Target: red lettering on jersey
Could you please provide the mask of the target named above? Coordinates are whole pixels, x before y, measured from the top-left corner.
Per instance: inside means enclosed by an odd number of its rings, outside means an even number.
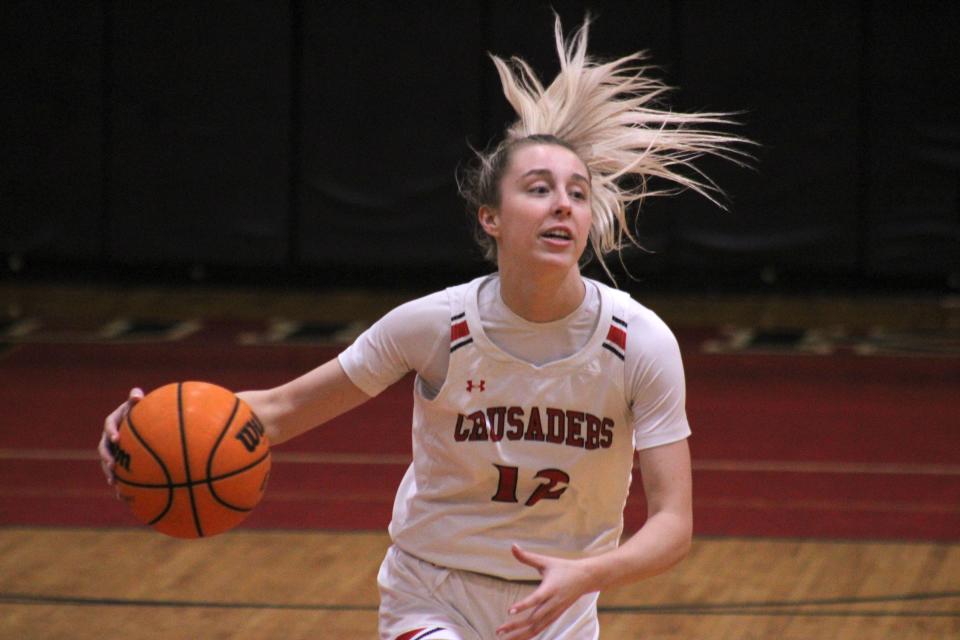
[[[571,411],[567,410],[566,415],[567,420],[566,425],[567,432],[565,444],[573,447],[584,448],[584,441],[581,432],[585,418],[585,412]]]
[[[546,408],[547,420],[547,426],[546,441],[553,443],[563,443],[565,434],[565,416],[563,411],[555,408]]]
[[[612,430],[614,426],[614,421],[609,418],[603,418],[601,425],[601,437],[599,445],[603,448],[610,448],[613,438]]]
[[[464,427],[464,414],[458,414],[457,422],[454,431],[454,437],[456,442],[463,442],[467,440],[469,435],[469,429]]]
[[[557,500],[565,492],[570,481],[570,476],[564,471],[557,469],[544,469],[536,474],[534,478],[547,480],[538,486],[525,503],[528,506],[532,506],[544,499]]]
[[[508,440],[519,440],[523,438],[524,430],[524,424],[522,419],[524,415],[524,411],[522,407],[512,406],[507,411],[507,423],[509,428],[505,434]]]
[[[516,492],[519,471],[517,467],[499,465],[494,463],[498,471],[499,477],[497,491],[491,499],[492,501],[512,503],[518,502]]]
[[[476,411],[467,416],[473,423],[469,438],[470,441],[486,441],[488,438],[488,433],[485,414],[481,411]]]
[[[597,449],[600,445],[600,441],[601,419],[591,414],[586,414],[586,435],[584,445],[584,449],[591,450]]]
[[[541,423],[540,411],[538,407],[532,407],[531,410],[527,427],[524,437],[525,440],[542,441],[545,439]]]
[[[545,408],[546,426],[539,407],[531,407],[529,416],[525,416],[525,408],[516,406],[507,407],[499,406],[475,411],[467,415],[458,414],[453,433],[455,442],[476,441],[500,442],[504,440],[515,441],[522,440],[547,442],[591,450],[612,447],[615,423],[613,419],[600,417],[581,411],[556,409],[551,407]]]
[[[490,440],[494,442],[500,442],[504,436],[505,426],[506,407],[491,407],[487,409]]]

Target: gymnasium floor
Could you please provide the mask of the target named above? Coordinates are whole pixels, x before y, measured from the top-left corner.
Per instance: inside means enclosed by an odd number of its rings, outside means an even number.
[[[409,458],[409,379],[358,410],[276,450],[268,495],[242,528],[223,536],[185,543],[138,528],[102,481],[94,450],[102,420],[134,383],[148,389],[174,380],[205,379],[236,389],[279,383],[326,360],[367,323],[415,292],[327,292],[321,296],[299,291],[107,288],[0,282],[0,399],[5,407],[0,435],[0,638],[154,638],[375,637],[375,572],[387,542],[384,533],[394,490]],[[603,638],[960,638],[960,378],[960,299],[905,297],[637,296],[673,326],[683,350],[688,382],[688,412],[693,426],[696,538],[693,554],[674,571],[644,583],[603,594]],[[627,508],[628,529],[643,521],[643,499],[634,494]]]

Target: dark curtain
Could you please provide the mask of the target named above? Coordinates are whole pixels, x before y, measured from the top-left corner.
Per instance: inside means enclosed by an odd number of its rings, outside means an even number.
[[[103,77],[103,24],[101,7],[94,3],[56,3],[10,2],[0,5],[0,26],[3,97],[0,101],[0,138],[3,142],[0,181],[0,253],[18,259],[51,258],[65,260],[99,259],[102,255],[103,151],[101,86]]]
[[[550,5],[484,0],[457,3],[307,2],[102,2],[9,2],[0,7],[3,35],[5,150],[0,197],[0,258],[106,268],[137,265],[183,272],[193,265],[223,266],[251,274],[319,274],[329,283],[342,276],[375,284],[406,274],[462,274],[484,270],[456,184],[456,168],[500,136],[512,117],[487,53],[523,56],[548,80],[557,72]],[[731,112],[742,125],[733,129],[757,142],[751,170],[706,158],[701,167],[727,194],[725,212],[692,193],[647,202],[637,216],[636,232],[647,251],[629,250],[623,258],[628,272],[659,279],[688,273],[708,284],[717,273],[775,278],[782,273],[824,282],[908,277],[941,284],[960,271],[960,119],[954,105],[960,65],[960,6],[955,3],[805,2],[558,2],[552,3],[570,33],[589,10],[595,18],[590,51],[604,59],[646,49],[659,77],[676,88],[669,101],[676,109]]]
[[[109,191],[108,258],[124,263],[221,264],[246,266],[283,265],[287,258],[290,172],[290,63],[291,17],[284,3],[139,3],[111,2],[110,79],[110,154],[106,179]]]
[[[404,3],[359,2],[334,4],[306,3],[303,17],[302,134],[301,205],[298,210],[298,232],[292,240],[304,264],[344,269],[449,266],[477,259],[465,228],[465,212],[456,190],[455,168],[468,157],[468,141],[479,140],[478,104],[482,41],[478,7],[473,3]]]

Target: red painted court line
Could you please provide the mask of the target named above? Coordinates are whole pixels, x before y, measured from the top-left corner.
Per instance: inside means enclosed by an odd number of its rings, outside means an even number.
[[[833,510],[902,513],[960,514],[960,504],[923,504],[911,502],[864,500],[792,500],[785,504],[780,500],[760,498],[696,498],[695,506],[714,508],[815,511]],[[339,490],[335,493],[325,490],[270,490],[263,499],[267,502],[298,502],[321,503],[358,502],[393,503],[394,494],[387,486],[379,491]],[[0,488],[0,498],[26,499],[45,498],[53,499],[74,498],[103,498],[110,489],[57,487],[21,487],[17,488]],[[646,504],[641,495],[627,500],[628,508]]]
[[[757,460],[706,460],[693,460],[693,470],[698,471],[719,471],[737,473],[756,473],[760,472],[785,473],[854,475],[905,475],[960,476],[960,465],[899,463],[879,463]],[[317,452],[272,452],[272,458],[275,463],[317,465],[334,464],[341,465],[407,466],[411,460],[410,456],[399,454],[380,454]],[[45,461],[68,460],[99,460],[96,451],[81,449],[0,449],[0,460],[28,460]]]
[[[271,490],[265,500],[280,502],[312,502],[317,503],[350,501],[357,502],[393,502],[393,492],[385,488],[382,492],[372,491],[338,490],[335,494],[328,490],[324,491],[318,490]],[[110,492],[110,488],[34,487],[19,488],[0,488],[0,498],[26,499],[43,498],[55,499],[72,498],[102,498]]]
[[[868,475],[857,465],[849,475],[821,464],[798,474],[793,464],[772,463],[739,470],[694,470],[696,531],[700,535],[760,535],[805,537],[957,540],[960,535],[960,486],[955,475],[916,474],[904,465],[874,466],[883,473]],[[317,452],[277,452],[270,487],[245,526],[264,528],[383,529],[389,521],[395,491],[409,459],[403,455],[382,456]],[[0,492],[0,524],[20,524],[94,526],[137,524],[103,480],[94,450],[2,449],[0,453],[3,482]],[[645,513],[645,499],[635,491],[626,508],[627,531],[640,527]],[[740,463],[704,460],[704,466],[727,469]],[[37,475],[38,464],[57,473]]]
[[[345,453],[271,452],[272,461],[293,464],[315,464],[319,465],[330,464],[380,465],[409,465],[411,457],[403,454],[361,454]],[[53,461],[57,460],[98,461],[99,457],[95,450],[89,449],[9,449],[0,449],[0,460],[20,460]]]
[[[880,501],[876,500],[821,499],[793,500],[788,501],[760,498],[710,498],[694,499],[696,506],[705,508],[783,510],[808,511],[859,511],[893,513],[949,514],[960,515],[960,504],[925,504],[913,502]],[[633,501],[628,500],[628,505]]]
[[[766,472],[853,475],[920,475],[943,476],[960,476],[960,465],[909,463],[871,463],[849,462],[744,460],[693,460],[693,470],[707,471],[745,472],[749,473]]]

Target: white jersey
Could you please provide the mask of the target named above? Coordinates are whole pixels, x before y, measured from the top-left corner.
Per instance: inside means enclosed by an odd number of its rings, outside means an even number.
[[[634,449],[680,440],[690,434],[682,407],[682,367],[676,397],[655,393],[662,377],[675,386],[675,375],[659,375],[673,366],[652,356],[636,362],[642,381],[626,384],[624,365],[633,318],[639,322],[635,329],[655,335],[651,344],[663,342],[663,323],[623,293],[591,281],[599,292],[599,315],[584,345],[569,356],[541,364],[531,364],[498,347],[485,333],[477,300],[484,278],[445,291],[448,312],[447,333],[442,343],[448,359],[444,380],[435,393],[416,384],[413,424],[413,460],[398,490],[390,532],[396,545],[408,553],[438,565],[519,580],[538,579],[537,571],[514,560],[509,547],[515,542],[534,552],[575,558],[609,550],[617,546],[622,530],[622,515],[630,484]],[[364,374],[378,365],[358,356],[365,350],[363,338],[340,356],[346,372],[365,392],[373,385]]]

